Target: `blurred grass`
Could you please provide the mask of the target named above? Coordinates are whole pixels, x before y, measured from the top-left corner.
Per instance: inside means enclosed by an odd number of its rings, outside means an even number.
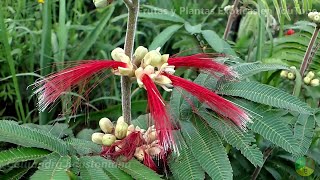
[[[0,34],[1,40],[3,44],[6,57],[7,61],[8,64],[10,69],[10,73],[11,73],[14,86],[17,99],[16,102],[17,102],[19,107],[17,113],[19,119],[22,119],[23,122],[26,122],[26,120],[24,108],[21,97],[19,84],[18,80],[16,76],[15,63],[12,56],[11,51],[11,49],[8,40],[7,29],[5,23],[3,7],[0,7],[0,26],[1,32]]]

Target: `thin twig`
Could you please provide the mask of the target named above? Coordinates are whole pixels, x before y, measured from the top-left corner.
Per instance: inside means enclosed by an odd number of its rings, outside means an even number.
[[[133,51],[134,45],[135,33],[136,31],[137,21],[139,9],[139,0],[131,0],[133,1],[128,0],[124,0],[125,3],[128,9],[128,18],[126,35],[124,48],[126,56],[127,55],[131,60],[132,58]],[[122,111],[124,119],[129,125],[131,122],[131,82],[129,77],[122,76],[121,79],[121,83],[122,103]]]
[[[233,4],[233,9],[231,11],[230,15],[229,15],[227,24],[224,34],[224,40],[227,40],[229,34],[234,21],[236,18],[238,14],[238,7],[240,0],[235,0]]]
[[[264,154],[264,163],[271,154],[274,148],[272,147],[267,147],[269,148],[265,149]],[[252,175],[251,180],[256,180],[262,168],[262,167],[257,166],[255,170]]]
[[[303,61],[302,65],[301,63],[300,72],[301,76],[303,76],[304,75],[306,70],[307,70],[309,65],[311,64],[312,60],[312,58],[310,58],[313,48],[318,36],[320,30],[320,26],[318,24],[317,27],[315,29],[309,44],[305,55]]]

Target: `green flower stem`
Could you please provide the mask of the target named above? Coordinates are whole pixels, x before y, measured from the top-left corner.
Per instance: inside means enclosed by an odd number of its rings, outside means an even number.
[[[126,35],[124,48],[125,52],[126,55],[130,57],[131,60],[132,58],[133,51],[134,45],[135,33],[136,31],[137,21],[139,10],[139,0],[134,0],[130,1],[128,0],[124,0],[125,3],[128,9],[128,18]],[[131,81],[129,77],[122,76],[121,79],[121,83],[122,103],[122,108],[123,116],[125,120],[128,124],[131,124]]]
[[[294,89],[293,94],[294,96],[299,97],[300,95],[301,90],[303,81],[302,77],[298,70],[295,70],[295,74],[296,76]]]
[[[15,63],[11,54],[11,49],[9,44],[8,39],[7,31],[4,19],[4,8],[2,7],[0,7],[0,34],[1,40],[3,44],[4,48],[4,50],[12,77],[15,91],[17,99],[19,109],[20,113],[20,116],[24,122],[26,121],[25,117],[25,113],[21,98],[19,84],[16,76]]]

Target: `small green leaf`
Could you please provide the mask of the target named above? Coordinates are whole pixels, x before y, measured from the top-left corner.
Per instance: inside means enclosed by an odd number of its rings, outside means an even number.
[[[201,119],[195,118],[191,121],[193,121],[194,125],[192,123],[181,121],[181,125],[182,133],[186,142],[190,148],[194,156],[198,162],[201,166],[212,179],[222,180],[226,179],[232,179],[233,175],[232,172],[232,168],[224,147],[219,136],[218,136],[216,132],[202,122]]]
[[[196,180],[205,179],[205,173],[204,171],[191,152],[189,148],[185,147],[182,147],[180,151],[180,155],[177,157],[171,157],[169,162],[170,170],[172,171],[174,179],[185,179]]]
[[[204,30],[203,29],[202,34],[204,38],[214,50],[220,53],[223,52],[224,48],[224,41],[216,34],[217,33],[211,30]]]
[[[174,33],[178,31],[181,27],[181,25],[174,25],[170,26],[163,30],[160,34],[155,37],[153,41],[149,47],[149,50],[154,50],[158,48],[159,47],[163,47],[164,44],[171,38]]]
[[[25,161],[38,159],[46,156],[51,153],[50,151],[42,149],[34,148],[21,147],[21,148],[5,150],[0,152],[0,167],[13,163],[21,162]]]
[[[133,159],[125,163],[123,163],[119,164],[119,168],[130,175],[135,179],[144,180],[161,180],[160,175],[159,175],[155,172],[139,162],[135,159]]]
[[[307,104],[299,100],[298,98],[291,95],[286,92],[274,87],[268,85],[262,84],[255,82],[238,82],[234,83],[228,83],[224,84],[219,87],[219,93],[221,94],[240,97],[245,98],[252,101],[271,106],[285,109],[298,112],[304,114],[314,114],[314,109]]]
[[[187,31],[188,32],[192,35],[195,34],[201,33],[202,24],[200,24],[193,26],[188,22],[185,23],[185,28]]]
[[[40,164],[39,170],[38,170],[31,176],[31,180],[39,180],[43,179],[56,180],[69,180],[69,177],[67,173],[68,170],[71,166],[71,157],[67,156],[61,156],[56,153],[54,153],[49,156],[42,162]]]

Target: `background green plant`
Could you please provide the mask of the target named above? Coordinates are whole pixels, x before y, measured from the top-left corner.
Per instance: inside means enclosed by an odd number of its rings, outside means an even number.
[[[181,132],[177,132],[181,140],[180,156],[170,155],[168,177],[175,179],[230,179],[234,178],[249,179],[258,166],[262,167],[259,175],[259,179],[284,179],[288,178],[303,179],[295,172],[294,163],[298,157],[307,156],[315,160],[316,164],[315,172],[309,179],[319,178],[320,166],[319,132],[320,117],[318,105],[320,96],[320,89],[304,86],[299,98],[290,96],[295,82],[279,78],[280,71],[292,65],[299,67],[311,36],[314,25],[308,21],[305,11],[311,8],[320,8],[319,2],[290,0],[286,1],[242,1],[242,7],[256,13],[241,15],[241,21],[237,20],[240,27],[232,30],[231,37],[226,41],[221,39],[226,23],[227,17],[226,13],[193,14],[182,11],[181,7],[192,9],[206,8],[220,10],[226,5],[233,3],[227,0],[205,1],[141,1],[142,5],[139,18],[136,45],[144,45],[151,49],[161,46],[164,53],[184,55],[202,52],[228,55],[224,57],[218,57],[217,60],[228,63],[240,73],[241,82],[227,82],[223,77],[218,81],[193,70],[178,70],[177,74],[215,90],[226,98],[248,110],[254,118],[254,122],[248,126],[248,131],[243,133],[191,97],[189,97],[196,106],[196,111],[191,108],[178,91],[174,91],[171,96],[164,91],[163,95],[170,103],[173,117],[182,127]],[[97,121],[104,116],[114,119],[121,115],[121,97],[118,77],[111,77],[102,82],[90,95],[89,100],[85,97],[80,109],[75,115],[69,117],[72,97],[81,95],[73,93],[66,95],[51,111],[39,114],[36,108],[36,98],[32,96],[32,90],[26,88],[37,79],[63,68],[65,64],[82,59],[110,59],[110,50],[123,45],[127,13],[123,3],[119,1],[104,9],[95,9],[91,1],[46,0],[46,4],[40,4],[35,1],[22,1],[14,2],[6,0],[0,2],[2,15],[0,20],[4,23],[0,28],[1,40],[0,65],[0,100],[0,124],[1,140],[0,164],[2,172],[2,179],[17,179],[29,177],[35,179],[51,177],[51,179],[75,179],[79,177],[86,179],[157,179],[163,177],[146,168],[135,160],[125,164],[113,162],[99,157],[100,147],[90,142],[90,135],[97,130]],[[141,127],[145,125],[146,97],[143,91],[134,86],[132,97],[132,113]],[[309,70],[320,71],[320,54],[316,52]],[[279,12],[283,6],[300,13]],[[294,29],[296,33],[290,37],[283,34],[288,29]],[[260,12],[264,9],[276,11],[263,17]],[[264,161],[264,152],[272,148],[272,153]],[[62,112],[67,115],[58,116]]]

